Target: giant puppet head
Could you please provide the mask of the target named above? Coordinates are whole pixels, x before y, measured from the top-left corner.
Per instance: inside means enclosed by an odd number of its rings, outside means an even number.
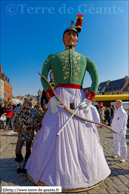
[[[83,15],[79,14],[77,16],[77,20],[75,26],[75,28],[73,28],[73,25],[74,21],[71,21],[71,23],[70,28],[68,28],[64,31],[63,35],[63,39],[61,40],[63,41],[65,46],[73,46],[75,47],[78,41],[78,34],[81,30],[82,24]]]

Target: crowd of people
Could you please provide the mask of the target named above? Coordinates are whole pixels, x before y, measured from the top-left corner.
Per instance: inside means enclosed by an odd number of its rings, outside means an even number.
[[[112,121],[114,114],[115,109],[113,105],[109,107],[107,107],[105,106],[104,108],[103,104],[98,104],[97,106],[97,110],[98,110],[101,122],[102,123],[106,125],[111,126]]]
[[[6,123],[5,125],[3,122],[4,126],[3,130],[4,128],[7,131],[10,125],[11,130],[12,128],[12,124],[13,118],[19,108],[20,109],[22,107],[21,103],[18,103],[16,104],[12,102],[2,101],[0,103],[0,118],[3,115],[5,115],[6,118],[5,123]],[[114,114],[115,109],[113,105],[109,107],[103,106],[103,104],[99,104],[98,102],[98,105],[94,107],[96,107],[99,114],[100,120],[100,122],[106,125],[111,126],[112,121]],[[42,114],[46,112],[47,111],[47,107],[48,101],[44,92],[44,90],[42,94],[41,102],[39,102],[32,108],[35,108]],[[50,76],[50,78],[52,74],[51,72]],[[50,83],[52,82],[53,85],[53,83],[51,80]],[[1,122],[2,124],[2,120]]]
[[[25,168],[24,168],[29,157],[31,153],[31,146],[32,142],[34,139],[34,132],[35,130],[35,135],[39,129],[40,131],[41,126],[41,122],[43,118],[44,113],[43,109],[40,104],[41,103],[38,103],[33,107],[31,100],[31,99],[25,97],[24,100],[23,104],[20,103],[16,104],[13,103],[8,100],[8,102],[4,101],[5,102],[0,102],[0,116],[1,128],[5,130],[6,132],[10,126],[10,130],[13,130],[18,133],[18,138],[15,152],[16,156],[15,160],[17,163],[17,173],[21,173],[21,172],[25,173],[26,172]],[[24,142],[26,142],[26,149],[25,160],[21,152]],[[5,119],[2,119],[2,118],[3,114],[4,116]]]
[[[4,128],[7,132],[9,125],[11,129],[13,129],[12,126],[12,121],[14,113],[14,109],[18,106],[16,105],[15,105],[11,102],[10,102],[8,98],[8,101],[2,101],[0,104],[0,110],[1,124],[3,126],[3,130]],[[6,123],[4,126],[4,121],[6,121]]]
[[[12,130],[13,130],[12,123],[13,123],[13,119],[16,113],[22,106],[22,104],[20,103],[14,103],[9,100],[7,101],[0,101],[0,126],[2,130],[3,128],[6,132],[9,128]],[[44,111],[44,109],[45,108],[41,107],[41,103],[39,102],[34,106],[32,107],[36,109],[37,109],[39,113],[43,115]],[[46,103],[45,109],[47,109],[47,105]]]

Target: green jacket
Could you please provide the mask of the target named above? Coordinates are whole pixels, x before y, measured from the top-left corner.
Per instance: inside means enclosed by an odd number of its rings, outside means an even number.
[[[42,72],[41,74],[47,78],[48,78],[48,74],[51,69],[53,73],[55,85],[55,88],[57,84],[64,83],[70,83],[80,85],[82,86],[86,70],[87,71],[88,71],[90,75],[92,80],[92,84],[90,90],[96,93],[98,88],[99,82],[98,72],[95,64],[90,58],[86,57],[85,56],[74,51],[75,49],[73,46],[72,49],[69,49],[69,46],[65,48],[65,51],[54,54],[49,55],[47,59],[45,61],[43,65]],[[50,88],[46,82],[41,77],[41,82],[45,91]]]

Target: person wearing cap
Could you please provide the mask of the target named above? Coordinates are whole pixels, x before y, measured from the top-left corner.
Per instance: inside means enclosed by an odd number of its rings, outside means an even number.
[[[114,158],[122,157],[121,158],[120,162],[125,162],[127,155],[127,150],[126,139],[126,135],[127,125],[126,127],[127,122],[127,118],[128,118],[127,114],[122,105],[122,101],[121,100],[117,100],[115,103],[115,107],[116,109],[114,113],[114,115],[111,126],[113,127],[111,128],[119,134],[113,134],[113,141],[115,154]]]
[[[90,123],[86,123],[74,117],[71,119],[59,136],[56,135],[70,117],[70,115],[55,97],[52,91],[46,82],[41,77],[41,82],[46,93],[47,98],[49,99],[47,111],[42,122],[42,128],[37,134],[32,152],[26,166],[29,178],[37,185],[62,186],[62,189],[78,189],[90,187],[96,184],[106,178],[110,174],[110,170],[107,164],[102,147],[99,143],[99,139],[96,132],[96,126]],[[62,40],[65,47],[64,51],[49,55],[45,61],[42,70],[42,74],[46,79],[51,68],[53,73],[56,93],[61,100],[63,104],[72,109],[74,109],[79,105],[81,106],[77,112],[77,114],[90,120],[92,117],[90,109],[91,102],[94,98],[99,84],[99,80],[97,68],[94,62],[89,58],[75,51],[75,47],[78,41],[78,33],[77,28],[80,32],[83,16],[78,14],[77,18],[76,29],[72,26],[64,31]],[[92,80],[91,88],[86,99],[84,93],[82,86],[86,70],[88,71]],[[81,103],[84,99],[86,100],[82,103]]]

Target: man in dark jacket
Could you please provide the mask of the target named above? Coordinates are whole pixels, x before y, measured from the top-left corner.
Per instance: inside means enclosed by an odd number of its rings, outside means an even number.
[[[12,130],[11,118],[13,117],[13,107],[10,102],[6,102],[4,109],[3,108],[4,113],[7,113],[5,114],[6,118],[6,125],[5,130],[7,131],[8,130],[8,126],[9,124]]]
[[[106,107],[105,112],[105,120],[108,121],[108,126],[110,126],[111,117],[111,113],[110,108]]]
[[[1,116],[4,112],[3,111],[4,103],[0,103],[0,118]]]
[[[0,118],[4,112],[3,113],[4,103],[2,101],[0,104]],[[4,124],[3,120],[0,119],[0,128],[3,129],[4,129]]]
[[[114,112],[115,110],[113,104],[110,108],[111,112],[111,117],[113,120]]]

